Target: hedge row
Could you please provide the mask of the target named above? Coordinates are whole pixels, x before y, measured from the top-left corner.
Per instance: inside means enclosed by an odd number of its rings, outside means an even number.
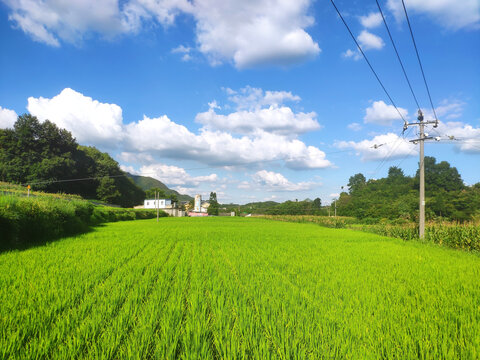
[[[108,222],[154,218],[156,214],[155,210],[137,209],[129,209],[95,206],[87,201],[77,200],[67,200],[50,197],[41,197],[29,198],[13,196],[0,196],[0,249],[20,248],[64,236],[71,235],[87,231],[90,226]],[[159,212],[162,217],[169,216],[164,212]]]

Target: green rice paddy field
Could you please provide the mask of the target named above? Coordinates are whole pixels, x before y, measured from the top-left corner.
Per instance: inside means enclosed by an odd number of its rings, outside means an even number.
[[[66,238],[40,247],[0,254],[0,358],[11,359],[144,359],[148,358],[163,359],[369,359],[384,358],[407,359],[480,359],[480,255],[414,242],[408,242],[350,230],[322,228],[316,225],[279,222],[248,218],[164,218],[158,223],[154,220],[141,220],[107,224],[81,236]]]

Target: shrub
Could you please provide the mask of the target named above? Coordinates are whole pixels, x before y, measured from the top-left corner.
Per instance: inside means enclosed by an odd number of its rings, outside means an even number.
[[[85,200],[71,200],[52,196],[22,197],[11,195],[0,195],[0,249],[17,248],[54,239],[62,236],[71,235],[86,231],[89,226],[107,222],[152,218],[156,217],[156,211],[144,209],[138,210],[96,206]],[[169,215],[161,211],[159,215],[163,217]]]

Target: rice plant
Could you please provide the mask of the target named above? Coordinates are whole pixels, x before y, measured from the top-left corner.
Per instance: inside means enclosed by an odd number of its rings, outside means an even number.
[[[408,242],[364,232],[253,218],[167,218],[158,223],[152,220],[109,223],[85,234],[23,251],[11,251],[0,254],[0,358],[103,359],[369,359],[373,358],[474,359],[480,357],[480,260],[477,254],[457,251],[416,241]],[[438,228],[439,236],[443,238],[450,229]]]

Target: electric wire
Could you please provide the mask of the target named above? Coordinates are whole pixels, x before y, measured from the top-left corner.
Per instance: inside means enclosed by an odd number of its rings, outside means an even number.
[[[221,168],[219,167],[240,166],[245,166],[257,164],[268,163],[280,161],[286,161],[302,159],[307,159],[308,157],[304,155],[304,156],[266,160],[260,160],[241,163],[230,164],[226,165],[212,166],[199,167],[189,168],[183,168],[184,171],[203,170]],[[91,177],[68,179],[44,180],[32,182],[17,184],[22,186],[31,185],[37,185],[58,183],[71,182],[81,181],[96,180],[106,178],[131,177],[127,174],[119,174],[117,175],[110,175]],[[325,155],[329,155],[348,152],[353,151],[350,149],[346,150],[342,150],[329,152],[324,152]],[[155,172],[146,172],[141,175],[155,175]]]
[[[402,131],[401,136],[401,138],[399,135],[390,150],[388,154],[385,156],[383,158],[373,173],[374,177],[382,168],[391,158],[396,149],[400,146],[401,142],[400,142],[402,139],[405,140],[405,135]],[[408,136],[412,130],[411,129],[413,128],[409,128],[407,135]]]
[[[330,0],[340,18],[347,29],[350,35],[354,41],[357,47],[363,56],[368,65],[382,88],[392,104],[401,118],[404,122],[404,123],[408,123],[407,122],[402,114],[399,110],[394,101],[386,89],[384,85],[380,79],[377,73],[374,69],[367,57],[363,51],[360,45],[353,34],[348,25],[341,14],[333,0]]]
[[[418,50],[411,25],[408,15],[404,0],[402,0],[402,3],[404,11],[407,21],[412,40],[415,50],[418,62],[420,67],[424,82],[428,95],[431,107],[435,117],[435,119],[438,123],[438,118],[434,107],[429,88],[427,82],[422,64]]]
[[[115,175],[107,175],[101,176],[80,178],[66,179],[45,180],[35,181],[18,184],[22,186],[31,185],[37,185],[58,183],[75,182],[80,181],[97,180],[105,178],[118,178],[123,177],[138,176],[134,174],[119,174]],[[299,157],[284,159],[261,160],[225,165],[213,166],[197,167],[187,168],[183,168],[184,171],[215,169],[222,167],[237,166],[246,166],[250,165],[274,162],[307,158],[307,156],[303,156]],[[352,149],[346,149],[348,150],[342,150],[329,152],[325,152],[324,155],[329,155],[348,152],[352,152]],[[399,137],[393,142],[385,143],[385,145],[393,144],[398,146]],[[390,157],[393,152],[397,148],[393,148],[387,156],[385,156],[383,160]],[[155,175],[155,172],[145,172],[139,176],[149,175]]]
[[[409,153],[404,156],[396,166],[397,167],[399,168],[400,166],[406,159],[407,158],[412,155],[413,155],[413,153],[416,148],[412,148]]]
[[[404,75],[410,89],[412,95],[417,106],[417,109],[420,110],[420,106],[409,79],[398,51],[392,36],[381,8],[378,0],[375,0],[378,8],[383,20],[383,22],[385,26],[394,49],[398,60],[402,69]]]

